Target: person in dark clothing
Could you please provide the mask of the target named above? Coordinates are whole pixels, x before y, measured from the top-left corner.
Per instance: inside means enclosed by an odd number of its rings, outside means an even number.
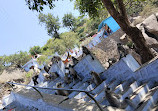
[[[32,77],[32,79],[34,83],[34,85],[37,85],[38,83],[37,78],[38,80],[38,75],[36,75]]]

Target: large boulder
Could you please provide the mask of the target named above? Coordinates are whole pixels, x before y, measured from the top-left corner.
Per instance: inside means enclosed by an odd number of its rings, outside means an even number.
[[[157,41],[158,39],[158,20],[156,16],[156,14],[153,14],[150,16],[142,22],[143,25],[145,29],[149,32],[153,34],[157,37]],[[157,15],[158,15],[158,14],[157,13]]]
[[[138,29],[140,29],[141,30],[144,37],[146,41],[148,46],[151,48],[158,48],[158,41],[155,39],[148,36],[145,32],[144,25],[143,24],[140,24],[136,25]]]

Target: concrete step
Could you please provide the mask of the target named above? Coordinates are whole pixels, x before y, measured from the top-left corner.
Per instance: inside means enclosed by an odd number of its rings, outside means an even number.
[[[60,81],[62,83],[62,85],[64,88],[71,89],[73,86],[79,82],[79,80],[76,80],[77,81],[71,82],[70,84],[66,84],[64,82],[62,79],[60,79],[61,81]],[[46,92],[47,94],[55,94],[56,90],[49,90]],[[52,88],[56,88],[56,84]],[[60,82],[58,81],[58,82]],[[44,93],[45,93],[45,92]]]
[[[105,97],[105,90],[102,91],[102,92],[98,94],[95,98],[100,104],[109,105],[109,104]],[[112,91],[118,86],[120,86],[118,85],[122,82],[119,80],[115,80],[113,83],[108,86]],[[90,101],[93,103],[94,103],[94,101]]]
[[[48,87],[52,88],[56,88],[56,83],[60,82],[63,83],[65,82],[61,79],[58,79],[58,80],[54,82],[54,81],[49,83]],[[44,93],[50,94],[54,94],[55,92],[55,90],[51,90],[41,89],[39,90],[42,91]]]
[[[135,103],[135,106],[138,106],[139,103],[144,100],[148,92],[148,88],[147,84],[145,85],[143,85],[140,87],[134,92],[133,91],[133,95],[130,97],[130,101],[131,100],[134,105]],[[130,111],[134,109],[130,106],[127,106],[126,109],[128,111]]]
[[[72,82],[70,84],[65,84],[63,80],[61,82],[62,83],[62,87],[67,88],[67,89],[71,89],[75,84],[79,82],[79,80],[76,81],[75,82]],[[53,90],[50,94],[55,94],[56,90]],[[53,86],[53,88],[56,88],[56,85],[55,86]],[[49,94],[49,93],[48,94]]]
[[[88,87],[87,87],[85,91],[89,91],[93,90],[96,86],[95,83],[90,84]],[[79,99],[80,99],[86,96],[87,95],[83,92],[80,92],[79,94],[74,97],[74,98]]]
[[[146,107],[143,107],[142,111],[148,111],[152,110],[158,101],[158,89],[157,89],[151,98],[150,98],[145,106]]]
[[[108,86],[112,91],[116,88],[115,87],[119,85],[120,83],[121,85],[121,81],[119,80],[115,80],[113,83]]]
[[[155,107],[152,108],[151,111],[158,111],[158,103],[156,103]]]
[[[107,79],[106,75],[107,77],[106,72],[105,70],[104,72],[100,74],[100,76],[102,80],[106,80]]]
[[[131,78],[125,81],[121,84],[116,87],[114,91],[116,94],[120,94],[129,88],[129,86],[136,80],[133,78]]]
[[[99,103],[101,103],[103,99],[104,101],[105,97],[105,91],[103,91],[95,97],[96,101]],[[95,103],[92,99],[90,102]]]
[[[88,86],[89,85],[86,81],[86,83],[84,83],[78,88],[77,89],[81,90],[85,90]],[[79,95],[79,92],[74,92],[76,91],[72,92],[71,95],[70,93],[68,97],[70,98],[74,98],[78,93]]]
[[[138,104],[136,109],[134,110],[139,111],[140,111],[145,107],[148,102],[148,101],[153,95],[156,91],[152,91],[154,92],[149,92],[146,96],[144,100],[140,103]]]
[[[43,83],[38,85],[40,87],[48,87],[50,85],[48,84],[53,84],[55,82],[60,80],[62,78],[59,77],[57,78],[52,81],[47,81]]]
[[[84,80],[80,81],[73,86],[72,89],[78,89],[82,84],[86,82],[85,80],[87,79],[82,79]]]
[[[105,90],[103,90],[100,94],[99,93],[95,99],[100,103],[101,103],[106,99],[105,96]],[[108,86],[112,91],[114,90],[116,86],[117,86],[122,82],[119,80],[115,80],[113,83]]]
[[[39,87],[45,87],[56,88],[56,83],[60,82],[63,83],[65,82],[59,77],[54,80],[52,81],[47,81],[42,84],[39,85]],[[55,94],[55,90],[41,89],[37,89],[40,91],[47,94]]]
[[[150,82],[143,84],[145,85],[141,85],[143,86],[141,87],[137,90],[135,91],[133,95],[132,95],[130,99],[131,99],[133,103],[137,106],[140,105],[140,104],[143,100],[144,102],[146,98],[147,99],[148,96],[151,95],[151,92],[149,92],[150,88],[154,87],[155,83],[154,85],[154,82],[152,82],[148,81]],[[128,110],[132,110],[133,108],[129,106],[125,109]]]
[[[128,97],[132,94],[133,94],[134,91],[141,85],[140,82],[134,81],[129,87],[129,88],[121,93],[122,97],[122,101],[123,100],[127,97]]]
[[[72,82],[69,84],[63,87],[67,88],[71,88],[76,84],[81,81],[79,80],[74,80],[76,81]]]
[[[60,78],[58,80],[50,82],[48,85],[48,87],[52,87],[56,86],[56,83],[60,82],[64,82],[64,80]]]
[[[104,81],[91,92],[95,95],[91,95],[95,98],[101,91],[102,93],[102,89],[103,91],[108,85],[113,83],[114,81],[115,83],[115,79],[113,80],[108,80],[108,79]],[[90,101],[91,99],[87,96],[84,96],[86,97],[82,99],[85,101]]]

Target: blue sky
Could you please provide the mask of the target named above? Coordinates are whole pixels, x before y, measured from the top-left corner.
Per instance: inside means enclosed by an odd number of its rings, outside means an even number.
[[[46,43],[49,38],[51,38],[51,37],[47,35],[47,29],[46,31],[44,24],[42,27],[39,23],[38,17],[38,13],[35,11],[33,11],[29,10],[25,2],[25,0],[0,0],[0,56],[5,54],[6,55],[13,54],[21,50],[24,51],[29,51],[30,47],[37,45],[42,46]],[[44,9],[43,13],[48,14],[46,13],[51,13],[55,16],[58,16],[61,23],[63,17],[65,13],[69,13],[70,11],[75,17],[79,16],[79,12],[76,10],[74,10],[74,7],[73,2],[69,2],[69,0],[63,0],[65,1],[61,1],[55,2],[56,7],[52,10],[50,10],[47,8]],[[63,28],[59,31],[62,32],[68,31],[66,28]]]

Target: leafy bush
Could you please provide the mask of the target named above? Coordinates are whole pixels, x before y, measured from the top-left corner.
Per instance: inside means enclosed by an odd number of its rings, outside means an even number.
[[[27,79],[28,78],[32,77],[33,73],[34,72],[29,71],[26,75]]]

